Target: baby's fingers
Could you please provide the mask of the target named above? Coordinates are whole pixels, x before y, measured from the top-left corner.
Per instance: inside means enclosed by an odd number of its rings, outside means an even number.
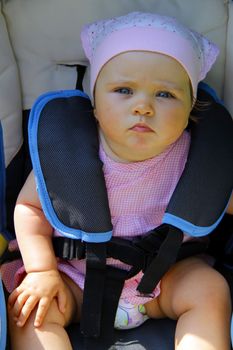
[[[64,313],[66,309],[67,299],[66,293],[63,291],[59,291],[58,295],[57,296],[58,306],[61,313]]]
[[[15,301],[13,305],[9,306],[12,308],[14,317],[17,318],[18,318],[25,303],[28,300],[29,296],[25,293],[23,293],[19,295]]]
[[[34,296],[29,296],[25,302],[21,310],[21,311],[17,320],[17,326],[21,327],[25,324],[31,313],[34,309],[36,306],[38,302],[38,298]]]
[[[19,318],[18,317],[25,303],[30,296],[25,292],[19,293],[18,291],[14,291],[9,297],[8,301],[8,305],[9,309],[12,309],[13,314],[15,318]]]
[[[45,297],[39,301],[39,302],[38,306],[34,323],[34,326],[37,327],[41,326],[49,308],[51,301],[49,298]]]
[[[20,294],[19,290],[17,289],[16,289],[9,295],[8,302],[8,306],[11,308],[14,306],[17,299]]]

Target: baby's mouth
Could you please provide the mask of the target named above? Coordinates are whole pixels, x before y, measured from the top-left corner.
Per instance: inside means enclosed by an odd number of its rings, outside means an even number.
[[[132,128],[129,129],[136,132],[153,132],[153,131],[147,124],[143,123],[139,123],[135,124]]]

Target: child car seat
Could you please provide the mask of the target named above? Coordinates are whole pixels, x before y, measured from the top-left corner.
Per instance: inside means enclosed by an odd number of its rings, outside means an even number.
[[[0,57],[0,85],[1,119],[3,127],[5,160],[7,185],[6,190],[7,218],[6,216],[7,231],[13,232],[12,213],[16,196],[30,168],[30,162],[27,157],[27,142],[22,146],[21,110],[24,109],[24,125],[27,124],[28,111],[36,98],[46,91],[61,89],[73,89],[76,85],[76,64],[85,64],[79,39],[80,28],[82,24],[103,17],[122,14],[134,10],[147,10],[175,16],[193,28],[206,34],[220,46],[221,54],[213,70],[207,79],[221,97],[229,110],[233,112],[232,89],[232,79],[231,68],[233,56],[231,37],[227,32],[231,33],[233,9],[232,2],[223,0],[198,0],[194,2],[190,0],[160,0],[150,3],[140,0],[135,1],[127,0],[110,3],[106,0],[102,0],[97,3],[92,0],[86,0],[85,4],[75,0],[69,0],[65,2],[61,0],[49,0],[45,3],[34,0],[27,2],[23,0],[1,0],[0,27],[0,51],[6,53]],[[167,349],[172,348],[172,340],[163,332],[164,322],[167,326],[167,333],[174,330],[174,323],[165,320],[160,322],[149,321],[139,329],[128,332],[116,332],[118,340],[124,338],[123,345],[118,342],[118,347],[130,349],[155,348]],[[232,217],[227,222],[227,231],[232,227]],[[135,334],[130,340],[126,334]],[[74,328],[70,327],[69,332],[73,335]],[[138,338],[139,342],[132,342]]]

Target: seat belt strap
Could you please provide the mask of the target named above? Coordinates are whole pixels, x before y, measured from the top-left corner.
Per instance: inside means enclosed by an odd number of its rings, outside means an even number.
[[[159,282],[163,276],[169,269],[173,263],[177,260],[178,253],[182,243],[183,239],[183,232],[179,229],[175,227],[168,225],[162,225],[156,230],[159,235],[159,230],[166,233],[166,237],[160,247],[156,256],[152,260],[148,267],[147,267],[141,280],[137,288],[138,291],[142,294],[151,294],[156,286]]]
[[[97,337],[100,335],[101,319],[103,299],[105,286],[106,274],[106,244],[104,243],[94,244],[96,243],[86,243],[86,273],[84,289],[83,296],[83,300],[81,320],[80,329],[82,334],[86,337]]]
[[[107,266],[106,273],[105,287],[104,290],[101,317],[101,324],[100,333],[98,338],[90,337],[84,338],[84,350],[95,349],[102,349],[101,344],[105,344],[111,345],[114,335],[114,325],[116,313],[119,301],[124,284],[124,282],[127,276],[128,272],[111,266]],[[108,344],[109,341],[111,342],[111,344]]]
[[[86,350],[99,349],[97,350],[108,349],[112,345],[112,341],[114,337],[114,326],[117,308],[121,294],[128,272],[109,266],[107,268],[107,272],[104,291],[102,308],[101,321],[101,329],[100,334],[98,338],[84,338],[84,349]]]

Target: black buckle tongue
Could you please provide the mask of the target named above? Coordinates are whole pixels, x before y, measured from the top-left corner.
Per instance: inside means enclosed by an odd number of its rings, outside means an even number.
[[[175,227],[168,225],[164,224],[159,227],[156,231],[157,235],[161,230],[161,233],[166,234],[166,236],[160,247],[158,251],[157,256],[154,257],[149,265],[146,269],[142,278],[137,288],[140,293],[146,295],[151,294],[158,283],[161,279],[164,274],[168,271],[172,264],[176,261],[179,250],[183,240],[183,232],[179,229]]]

